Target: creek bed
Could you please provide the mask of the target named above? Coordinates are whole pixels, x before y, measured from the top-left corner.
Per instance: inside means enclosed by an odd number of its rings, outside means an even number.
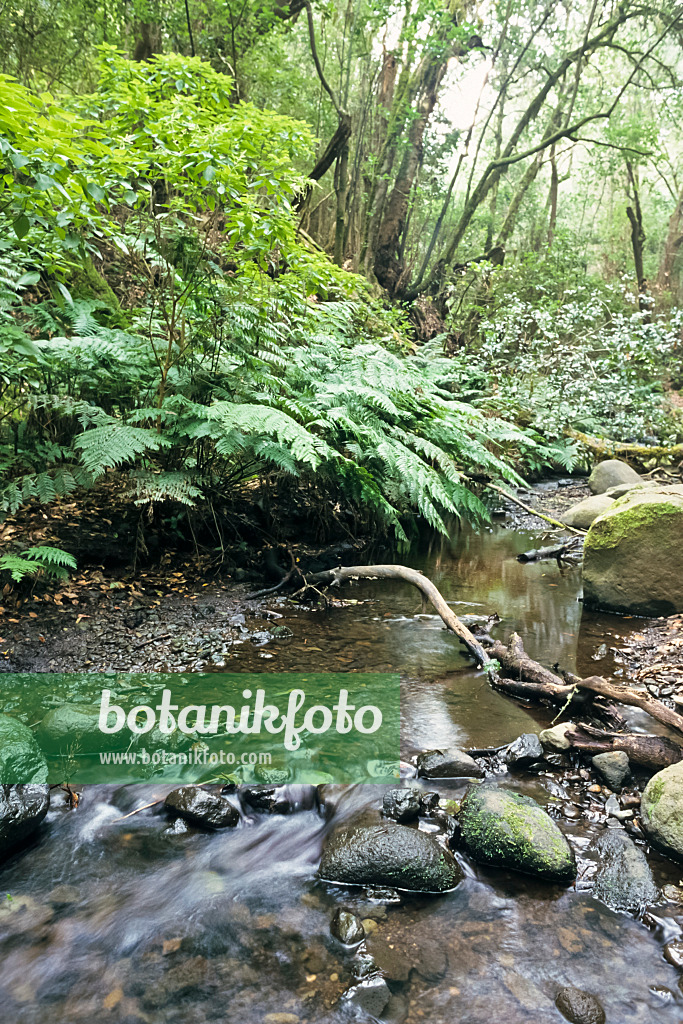
[[[253,815],[250,823],[216,834],[171,832],[158,806],[121,821],[129,809],[156,798],[158,786],[140,787],[89,786],[76,812],[57,796],[36,842],[0,869],[0,891],[6,895],[0,911],[0,988],[4,1018],[20,1024],[76,1024],[102,1017],[115,1022],[179,1022],[240,1021],[270,1024],[324,1024],[353,1019],[353,1010],[338,1000],[353,981],[358,958],[330,938],[329,921],[340,903],[369,921],[367,947],[389,982],[393,995],[382,1020],[520,1024],[562,1019],[553,1003],[559,985],[573,985],[596,994],[613,1024],[683,1020],[679,972],[662,958],[662,943],[681,934],[683,910],[665,902],[651,911],[648,927],[630,915],[614,913],[591,896],[589,842],[605,826],[600,822],[559,820],[580,858],[577,887],[560,887],[461,861],[466,877],[454,891],[440,897],[390,896],[334,887],[315,878],[323,838],[335,823],[363,811],[371,820],[381,803],[382,786],[347,788],[328,821],[311,809],[288,815]],[[436,618],[422,611],[419,596],[406,585],[367,582],[341,593],[357,602],[331,611],[295,609],[276,599],[265,603],[294,636],[257,645],[248,640],[230,648],[229,671],[400,671],[402,680],[402,757],[429,747],[499,745],[550,723],[549,710],[524,706],[493,691]],[[426,541],[406,561],[430,576],[457,613],[499,613],[503,635],[517,629],[531,657],[585,674],[622,670],[612,650],[643,622],[582,612],[579,571],[548,562],[525,565],[516,562],[518,552],[542,545],[545,533],[494,528],[479,533],[464,528],[449,541]],[[558,808],[566,797],[561,781],[549,773],[502,775],[501,782]],[[649,858],[659,884],[678,883],[682,869],[653,855]],[[428,783],[450,798],[463,794],[465,783]],[[653,728],[641,712],[627,711],[633,728]]]

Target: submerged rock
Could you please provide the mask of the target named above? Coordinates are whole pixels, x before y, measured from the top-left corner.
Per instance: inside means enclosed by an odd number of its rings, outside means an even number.
[[[36,735],[40,744],[53,751],[57,751],[75,746],[86,751],[96,751],[117,745],[126,744],[131,737],[127,730],[113,734],[104,734],[99,727],[99,708],[92,705],[70,704],[66,703],[53,709],[46,714],[38,726]]]
[[[663,769],[651,778],[642,795],[641,802],[641,822],[646,835],[658,846],[683,861],[683,761]]]
[[[367,978],[348,990],[344,996],[344,1000],[363,1013],[372,1018],[380,1018],[391,998],[391,992],[384,978],[377,974]]]
[[[477,861],[511,869],[555,881],[566,881],[576,877],[576,867],[574,855],[565,837],[546,812],[531,798],[491,784],[471,785],[462,802],[459,818],[463,843],[472,857]]]
[[[642,615],[669,615],[683,610],[683,510],[683,484],[634,489],[616,502],[594,521],[585,539],[583,567],[584,601],[586,607]]]
[[[430,779],[465,777],[480,777],[484,776],[484,771],[471,756],[459,749],[454,748],[446,750],[436,750],[425,751],[417,756],[417,770],[418,776]]]
[[[209,792],[198,786],[187,785],[172,791],[165,799],[165,806],[174,813],[195,825],[216,829],[235,826],[239,820],[239,814],[235,807],[225,798],[217,794]]]
[[[654,901],[659,897],[659,893],[643,851],[621,829],[610,828],[595,841],[593,847],[599,858],[594,895],[614,911],[636,911],[643,905]]]
[[[0,786],[0,858],[11,852],[35,831],[47,814],[50,800],[49,785],[25,784],[16,786],[6,785]]]
[[[333,916],[330,927],[331,934],[343,944],[350,946],[358,945],[365,937],[365,931],[361,920],[357,915],[352,912],[339,907]]]
[[[621,460],[611,459],[599,463],[595,466],[589,478],[588,482],[591,492],[596,495],[604,493],[612,488],[625,484],[632,485],[640,483],[642,479],[636,471],[627,463]]]
[[[562,515],[561,519],[565,526],[569,526],[578,529],[588,529],[596,518],[600,515],[614,503],[613,499],[604,494],[598,494],[587,498],[574,505]]]
[[[409,827],[388,823],[379,825],[353,828],[333,833],[324,847],[319,870],[321,877],[327,880],[350,884],[374,886],[388,886],[418,892],[442,892],[454,888],[461,879],[462,873],[452,854],[441,846],[433,836]]]
[[[526,733],[518,737],[507,749],[504,759],[508,766],[521,768],[526,767],[542,759],[544,755],[544,751],[538,736],[534,733]]]
[[[422,811],[422,791],[416,787],[406,787],[387,790],[383,796],[382,814],[401,823],[406,823],[416,820]]]
[[[604,1011],[598,1000],[590,993],[567,985],[559,990],[555,1001],[558,1011],[572,1024],[605,1024],[606,1019]]]
[[[627,754],[623,751],[609,751],[592,757],[591,762],[593,766],[600,774],[611,790],[620,790],[630,775],[630,763]]]
[[[12,716],[0,714],[0,784],[11,784],[43,783],[47,782],[48,773],[46,761],[30,729],[20,721]]]

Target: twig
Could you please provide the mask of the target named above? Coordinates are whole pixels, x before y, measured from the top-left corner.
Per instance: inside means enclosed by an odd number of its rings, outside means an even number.
[[[152,643],[168,639],[172,637],[172,633],[167,633],[159,636],[153,637],[138,644],[133,647],[133,650],[138,650],[147,646]]]
[[[158,804],[162,802],[165,798],[163,797],[144,805],[129,813],[110,822],[110,825],[127,819],[139,813],[143,810],[147,809]]]
[[[575,533],[576,535],[585,536],[587,531],[565,525],[561,522],[541,513],[522,502],[522,501],[499,486],[488,482],[486,486],[490,489],[494,490],[501,494],[509,500],[516,504],[528,513],[537,517],[547,522],[557,528]]]

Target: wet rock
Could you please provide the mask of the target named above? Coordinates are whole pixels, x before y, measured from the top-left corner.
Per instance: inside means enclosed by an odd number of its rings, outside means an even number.
[[[545,811],[532,798],[489,784],[470,786],[463,800],[459,817],[463,843],[473,858],[479,862],[492,864],[555,881],[566,881],[576,877],[576,867],[574,855],[563,834]]]
[[[507,749],[504,758],[507,765],[511,767],[524,768],[542,759],[544,755],[544,751],[538,736],[534,733],[526,733],[517,738]]]
[[[564,1017],[572,1024],[605,1024],[606,1019],[604,1011],[597,999],[592,994],[573,987],[568,986],[560,989],[555,1000],[557,1008]]]
[[[484,776],[484,771],[473,758],[461,750],[453,748],[444,751],[437,749],[423,752],[417,756],[417,770],[418,776],[430,779],[466,777],[480,777]]]
[[[641,477],[629,464],[621,460],[611,459],[597,464],[590,475],[588,482],[591,492],[596,495],[602,494],[610,489],[623,484],[632,485],[641,483]]]
[[[462,877],[460,868],[450,852],[444,849],[433,836],[406,826],[388,823],[380,825],[353,828],[333,833],[324,847],[320,867],[320,875],[327,880],[350,884],[373,886],[390,886],[411,891],[440,892],[454,888]]]
[[[659,893],[643,851],[621,830],[621,829],[609,828],[592,845],[599,859],[594,892],[595,897],[615,911],[637,911],[642,905],[656,901]]]
[[[605,494],[596,494],[581,501],[562,514],[561,519],[565,526],[586,530],[604,512],[614,504],[614,499],[610,498]]]
[[[356,914],[342,908],[338,908],[333,916],[330,927],[331,934],[343,944],[349,946],[354,946],[360,943],[365,937],[365,933],[363,925],[360,918]]]
[[[401,823],[406,823],[416,820],[422,811],[422,791],[414,786],[387,790],[383,796],[382,814]]]
[[[166,798],[165,805],[169,810],[195,825],[216,829],[235,826],[239,820],[239,814],[235,807],[225,798],[217,794],[209,792],[198,786],[184,786],[172,791]]]
[[[591,763],[612,790],[620,790],[630,775],[630,763],[627,754],[623,751],[610,751],[592,756]]]
[[[677,858],[683,860],[683,761],[662,770],[651,778],[642,795],[640,819],[646,835],[659,847],[672,854]]]
[[[380,1018],[392,996],[386,981],[379,974],[367,978],[347,991],[344,996],[345,1001],[372,1018]]]
[[[413,971],[425,980],[433,983],[445,977],[448,967],[448,957],[444,942],[430,922],[421,922],[418,918],[405,927],[396,922],[368,937],[367,949],[384,976],[390,981],[404,982],[408,981]]]
[[[683,545],[679,544],[683,531],[683,484],[635,489],[617,501],[594,521],[585,540],[583,566],[584,600],[586,607],[642,615],[669,615],[683,610]]]
[[[66,884],[61,884],[54,887],[49,893],[47,898],[50,903],[55,906],[67,906],[79,902],[80,898],[80,891],[74,886]]]
[[[7,785],[0,786],[0,858],[5,856],[31,836],[46,816],[49,806],[50,798],[48,785],[32,784],[11,786]]]
[[[167,970],[160,981],[155,985],[151,986],[144,994],[143,1001],[147,1006],[156,1007],[161,1006],[186,994],[192,993],[197,997],[208,998],[210,985],[209,970],[209,962],[202,956],[195,956]]]
[[[0,784],[46,783],[47,779],[47,764],[31,730],[19,720],[11,716],[0,714]]]
[[[574,728],[574,723],[570,722],[561,723],[548,729],[542,730],[539,734],[539,739],[542,745],[558,751],[569,749],[570,743],[566,736],[566,732]]]
[[[51,751],[66,750],[76,745],[80,751],[97,751],[119,746],[125,746],[131,736],[126,729],[119,733],[105,734],[99,729],[99,708],[92,705],[64,704],[47,713],[37,727],[36,737],[40,745]]]
[[[677,939],[669,942],[664,946],[663,951],[664,958],[671,964],[678,968],[683,968],[683,939]]]

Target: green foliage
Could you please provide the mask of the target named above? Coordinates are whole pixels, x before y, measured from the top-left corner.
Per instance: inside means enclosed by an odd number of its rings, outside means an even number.
[[[0,574],[8,574],[14,582],[19,582],[26,577],[34,577],[40,575],[50,579],[65,579],[68,575],[68,569],[76,569],[76,562],[72,555],[58,548],[46,546],[27,548],[18,554],[8,554],[0,555]]]

